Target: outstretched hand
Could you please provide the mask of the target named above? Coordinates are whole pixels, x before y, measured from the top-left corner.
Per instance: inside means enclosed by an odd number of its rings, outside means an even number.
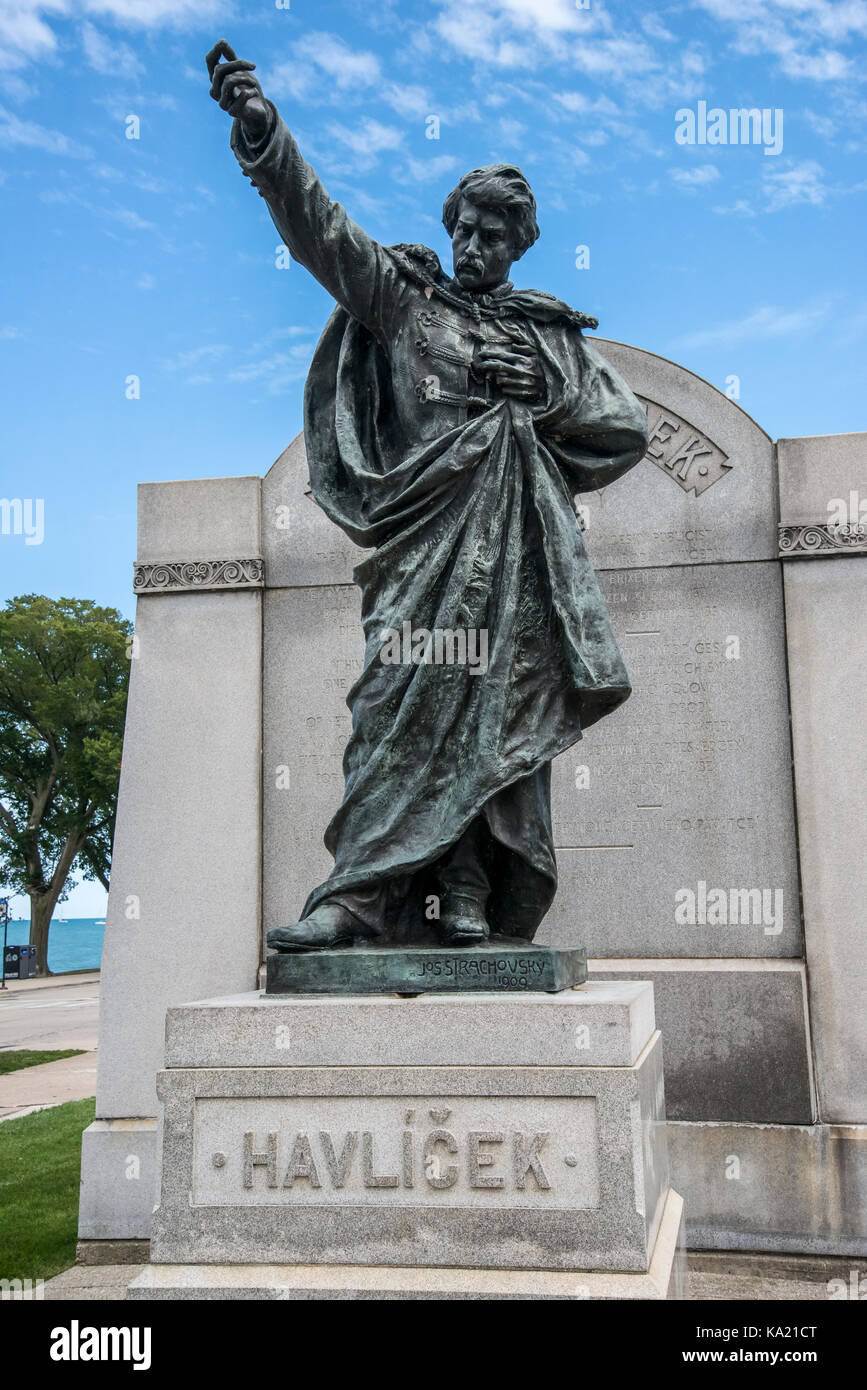
[[[270,119],[270,112],[257,79],[251,75],[256,65],[248,61],[237,59],[236,54],[226,40],[220,39],[205,57],[211,83],[210,95],[228,114],[239,119],[247,136],[254,140],[260,139],[266,132]]]

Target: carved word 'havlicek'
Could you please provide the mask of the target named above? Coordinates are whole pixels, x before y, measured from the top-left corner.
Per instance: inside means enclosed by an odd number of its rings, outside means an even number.
[[[281,1159],[278,1131],[267,1132],[264,1148],[257,1148],[252,1130],[243,1135],[242,1162],[243,1186],[253,1189],[256,1170],[262,1168],[266,1187],[291,1189],[296,1181],[304,1180],[313,1188],[342,1189],[352,1176],[367,1190],[414,1189],[417,1182],[425,1182],[432,1191],[450,1189],[463,1176],[472,1189],[504,1190],[508,1186],[523,1192],[529,1179],[539,1192],[552,1189],[541,1156],[549,1133],[469,1131],[461,1143],[452,1131],[438,1126],[421,1136],[408,1129],[402,1133],[400,1173],[378,1171],[373,1132],[348,1130],[338,1140],[327,1131],[295,1133],[289,1154]],[[212,1157],[214,1167],[225,1167],[225,1155],[221,1151]]]

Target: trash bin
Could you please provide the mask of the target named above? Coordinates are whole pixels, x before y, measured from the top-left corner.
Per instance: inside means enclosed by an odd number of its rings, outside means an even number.
[[[7,945],[4,954],[5,979],[17,979],[21,978],[20,973],[22,948],[18,945]]]
[[[26,957],[27,971],[25,976],[24,969],[20,967],[19,978],[35,978],[37,971],[37,948],[33,945],[21,946],[21,962],[23,967]]]

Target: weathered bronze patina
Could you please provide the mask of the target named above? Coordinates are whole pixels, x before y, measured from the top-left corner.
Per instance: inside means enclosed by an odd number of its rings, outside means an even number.
[[[581,333],[598,323],[545,292],[515,289],[507,272],[539,236],[534,197],[519,168],[496,164],[467,173],[445,202],[442,220],[453,241],[454,275],[445,274],[435,253],[423,245],[382,246],[366,234],[327,193],[245,62],[222,40],[207,57],[214,99],[235,118],[230,142],[242,169],[264,197],[285,246],[338,301],[313,359],[305,395],[305,437],[312,493],[329,517],[356,543],[373,551],[356,569],[366,643],[364,669],[349,695],[353,729],[344,758],[345,798],[324,835],[335,869],[309,896],[301,921],[269,933],[269,945],[281,952],[341,949],[361,940],[395,948],[432,939],[445,946],[481,946],[491,934],[531,941],[557,890],[550,807],[550,762],[630,694],[630,685],[576,518],[574,493],[611,483],[644,456],[647,440],[646,414],[625,383]]]

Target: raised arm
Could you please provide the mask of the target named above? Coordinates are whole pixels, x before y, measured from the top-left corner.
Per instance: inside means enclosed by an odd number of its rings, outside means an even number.
[[[234,119],[230,144],[242,168],[265,199],[278,232],[294,260],[306,267],[343,308],[362,322],[381,340],[388,337],[388,323],[399,275],[391,256],[348,217],[341,204],[331,199],[312,167],[303,158],[293,137],[252,73],[254,65],[238,58],[223,39],[209,53],[206,60],[212,81],[211,95]]]

